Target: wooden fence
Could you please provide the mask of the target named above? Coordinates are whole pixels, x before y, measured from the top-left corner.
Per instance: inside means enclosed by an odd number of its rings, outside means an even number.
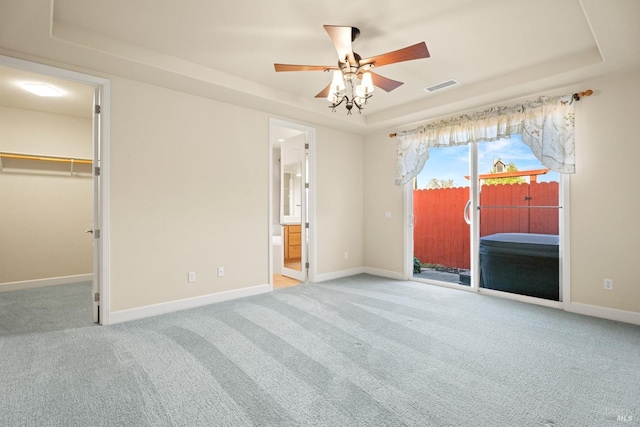
[[[414,190],[414,254],[423,263],[438,264],[451,267],[468,269],[470,264],[470,246],[469,225],[464,221],[463,210],[469,198],[469,187],[457,188]],[[559,234],[559,211],[554,208],[529,208],[539,206],[559,206],[558,181],[526,184],[483,185],[480,197],[481,212],[480,219],[480,235],[484,236],[496,233],[509,232],[551,234]],[[523,206],[523,208],[494,208],[494,206]]]

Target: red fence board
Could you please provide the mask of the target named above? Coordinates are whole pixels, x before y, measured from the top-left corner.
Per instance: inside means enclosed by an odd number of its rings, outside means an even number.
[[[469,187],[459,187],[457,188],[414,190],[414,254],[423,263],[439,264],[449,267],[468,269],[470,264],[470,252],[469,225],[464,221],[463,210],[469,198]],[[525,184],[484,185],[480,197],[481,205],[480,236],[503,232],[535,233],[544,234],[558,234],[559,226],[559,213],[557,208],[501,208],[501,206],[558,206],[558,181]]]

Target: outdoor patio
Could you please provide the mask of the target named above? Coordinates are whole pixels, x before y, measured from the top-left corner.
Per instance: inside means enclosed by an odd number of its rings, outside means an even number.
[[[419,273],[414,273],[412,278],[416,278],[428,280],[433,280],[451,283],[469,285],[469,270],[461,270],[460,273],[456,273],[444,271],[440,271],[435,269],[427,268],[422,268],[422,271]]]

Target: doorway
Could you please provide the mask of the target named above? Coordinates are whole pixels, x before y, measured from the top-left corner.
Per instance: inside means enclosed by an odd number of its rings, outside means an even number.
[[[109,171],[107,158],[109,139],[109,130],[110,84],[108,80],[88,75],[4,56],[0,56],[0,66],[13,75],[22,75],[22,78],[4,79],[5,86],[1,88],[7,96],[3,96],[3,105],[16,111],[27,111],[34,115],[40,114],[44,117],[59,115],[74,115],[68,111],[82,110],[82,114],[90,124],[86,137],[91,145],[87,150],[87,156],[66,156],[37,155],[39,154],[52,154],[46,150],[47,146],[46,134],[21,154],[35,155],[39,159],[13,157],[11,161],[32,162],[31,166],[18,165],[23,169],[21,176],[31,176],[58,173],[60,168],[67,168],[72,178],[89,180],[89,195],[90,213],[86,221],[74,227],[73,234],[81,233],[80,239],[90,239],[91,251],[90,259],[91,271],[87,276],[92,288],[87,304],[92,306],[92,316],[95,323],[108,324],[109,289],[108,262],[104,254],[108,254],[109,236],[107,207]],[[52,87],[58,86],[59,98],[58,102],[41,102],[37,105],[24,97],[29,94],[22,95],[22,88],[17,88],[25,78],[33,83],[39,81],[49,82]],[[54,273],[47,274],[56,277],[29,281],[27,287],[36,287],[68,283],[64,281],[78,279],[73,275],[69,276]],[[64,97],[66,90],[72,91],[74,85],[82,88],[87,95],[81,98],[89,101],[80,105],[74,105],[73,96]],[[7,151],[19,151],[15,145],[0,149]],[[48,170],[42,173],[43,166],[34,166],[35,164],[56,166],[47,166]],[[13,99],[14,105],[7,104],[9,99]],[[20,283],[15,284],[20,290]],[[30,170],[27,174],[25,167]],[[61,113],[64,108],[65,114]]]
[[[315,128],[271,118],[269,143],[270,151],[270,246],[271,250],[270,273],[272,288],[288,287],[309,281],[313,276],[313,209],[314,192],[313,179],[313,155],[315,136]]]
[[[413,280],[461,288],[481,292],[500,292],[503,296],[528,297],[558,302],[562,301],[562,281],[563,223],[568,220],[561,207],[566,203],[562,182],[565,178],[541,165],[517,134],[508,139],[430,150],[430,159],[415,181],[412,192],[413,230]]]

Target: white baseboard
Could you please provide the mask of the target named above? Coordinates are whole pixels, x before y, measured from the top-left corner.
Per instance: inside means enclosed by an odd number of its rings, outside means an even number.
[[[156,304],[113,312],[109,313],[109,324],[113,324],[140,319],[173,312],[231,300],[270,292],[270,284],[264,284],[255,286],[212,294],[163,303]]]
[[[360,267],[344,270],[327,273],[321,274],[316,274],[314,279],[314,283],[317,283],[335,279],[351,276],[364,273],[364,268]]]
[[[364,273],[387,278],[398,280],[406,280],[403,273],[373,268],[367,267],[364,268]]]
[[[565,305],[565,310],[569,312],[612,320],[631,324],[640,325],[640,312],[635,312],[598,306],[574,302],[571,302]]]
[[[93,280],[93,274],[79,274],[81,275],[62,276],[58,277],[38,279],[22,281],[2,283],[0,285],[0,292],[37,288],[44,287],[68,284],[91,281]]]

